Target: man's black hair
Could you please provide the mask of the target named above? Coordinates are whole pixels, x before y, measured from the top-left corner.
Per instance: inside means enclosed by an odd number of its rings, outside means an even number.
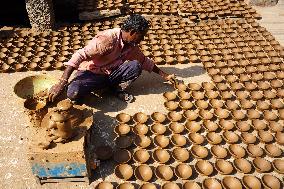
[[[134,31],[137,33],[141,33],[146,32],[149,27],[149,23],[143,16],[136,14],[132,14],[134,15],[130,15],[123,23],[121,29],[127,32]]]

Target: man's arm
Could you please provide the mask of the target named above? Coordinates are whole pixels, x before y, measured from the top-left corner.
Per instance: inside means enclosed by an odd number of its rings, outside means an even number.
[[[151,70],[155,73],[160,75],[161,77],[170,82],[173,84],[175,84],[175,75],[173,74],[168,74],[163,71],[158,67],[156,66],[158,65],[154,65],[153,70]]]

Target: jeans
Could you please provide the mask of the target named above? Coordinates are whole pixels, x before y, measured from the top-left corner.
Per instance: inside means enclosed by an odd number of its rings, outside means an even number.
[[[70,83],[67,89],[67,96],[71,101],[76,101],[80,99],[94,91],[97,90],[109,87],[115,91],[123,91],[134,81],[141,75],[142,70],[141,65],[138,61],[134,60],[135,61],[127,61],[122,64],[109,75],[105,75],[97,74],[87,70],[85,71],[78,71],[74,79]]]

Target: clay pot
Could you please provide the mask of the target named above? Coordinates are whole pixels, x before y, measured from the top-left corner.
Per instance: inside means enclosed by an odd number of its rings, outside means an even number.
[[[163,124],[159,123],[154,123],[151,127],[151,131],[155,134],[160,135],[164,134],[166,132],[166,128]]]
[[[135,177],[140,180],[147,182],[148,181],[152,178],[153,174],[151,167],[147,165],[143,164],[144,165],[139,165],[139,166],[135,168]]]
[[[166,165],[159,165],[156,169],[155,171],[156,175],[158,178],[166,181],[171,179],[173,176],[173,172],[171,168],[172,167],[170,167]]]
[[[211,132],[215,131],[219,128],[217,123],[207,120],[204,120],[203,123],[204,128],[208,131]],[[205,117],[204,119],[206,119]]]
[[[198,108],[203,109],[207,109],[209,105],[207,101],[203,100],[197,100],[195,103]]]
[[[220,128],[223,130],[232,130],[235,126],[235,125],[232,121],[228,120],[221,119],[219,122]]]
[[[173,92],[167,92],[163,93],[164,98],[168,101],[171,101],[176,99],[177,95]]]
[[[132,145],[133,140],[132,139],[130,136],[120,136],[116,138],[115,141],[117,147],[122,148],[126,148]]]
[[[174,159],[180,162],[183,162],[189,159],[189,153],[186,149],[178,147],[176,148],[174,148],[173,152],[172,150],[172,154],[174,158]]]
[[[246,153],[245,149],[241,146],[236,144],[233,144],[229,146],[229,150],[230,154],[236,158],[241,158],[245,156],[246,154]]]
[[[179,106],[178,102],[172,101],[168,101],[164,103],[164,107],[165,106],[167,110],[171,111],[175,111],[178,107]]]
[[[118,184],[117,189],[135,189],[134,185],[130,183],[123,183],[119,185]]]
[[[207,133],[206,137],[209,143],[215,145],[216,144],[220,144],[222,142],[222,138],[221,135],[218,134],[214,132],[211,132]]]
[[[259,157],[263,155],[263,153],[264,153],[262,148],[257,145],[251,145],[251,144],[247,146],[247,151],[249,156],[252,157]]]
[[[114,156],[113,157],[116,162],[120,164],[126,163],[131,159],[131,155],[130,151],[129,151],[125,149],[118,149],[120,150],[116,150],[114,153]]]
[[[200,185],[196,182],[192,181],[186,181],[183,185],[183,189],[201,189]]]
[[[202,86],[196,83],[190,83],[189,82],[188,87],[191,91],[198,91],[202,89]]]
[[[174,84],[175,89],[179,91],[186,91],[187,90],[187,86],[183,83],[179,83],[175,85]]]
[[[253,101],[244,99],[243,98],[240,102],[242,108],[245,109],[249,109],[253,108],[254,104]]]
[[[164,148],[168,146],[170,141],[169,138],[165,137],[167,136],[161,135],[157,135],[154,139],[154,141],[155,145],[161,148]]]
[[[117,115],[116,118],[118,122],[122,123],[126,123],[130,121],[131,117],[129,114],[123,113],[121,113]]]
[[[189,140],[194,144],[200,145],[201,144],[205,141],[204,135],[203,137],[201,134],[195,133],[190,133],[188,136]]]
[[[187,121],[185,124],[185,128],[190,132],[195,133],[193,132],[198,132],[201,128],[200,124],[194,121]]]
[[[180,164],[179,164],[176,166],[174,171],[176,176],[182,179],[187,179],[191,177],[192,173],[192,169],[189,165],[182,163]]]
[[[273,157],[278,157],[282,155],[282,151],[281,148],[280,148],[274,144],[266,144],[264,148],[265,151],[268,156]]]
[[[182,114],[178,112],[174,111],[172,111],[167,114],[168,119],[172,121],[173,122],[177,122],[181,120],[182,118]]]
[[[94,188],[97,189],[114,189],[114,187],[110,182],[106,182],[104,181],[105,182],[101,182]]]
[[[246,114],[241,110],[234,110],[232,113],[234,119],[237,120],[243,120],[246,116]]]
[[[149,152],[147,150],[143,149],[138,149],[138,150],[134,152],[133,157],[133,159],[137,162],[142,163],[140,164],[147,162],[149,160],[150,156]]]
[[[148,117],[145,113],[141,112],[139,112],[135,114],[134,113],[133,120],[138,123],[142,123],[142,124],[146,122],[147,122],[148,118]]]
[[[166,150],[162,149],[156,149],[153,154],[153,159],[158,162],[161,163],[165,163],[169,161],[170,157],[170,155]]]
[[[269,143],[273,141],[274,139],[273,135],[270,133],[270,131],[259,130],[258,132],[258,136],[259,140],[263,142],[264,143]]]
[[[284,174],[284,160],[282,159],[274,159],[272,163],[272,164],[274,168],[274,169],[277,173]]]
[[[208,149],[202,146],[198,145],[193,145],[191,149],[192,154],[195,158],[202,159],[207,157],[208,155]]]
[[[264,119],[271,121],[275,120],[279,117],[273,112],[268,110],[265,110],[263,114],[264,114]]]
[[[194,105],[191,101],[187,100],[181,100],[179,103],[180,108],[185,109],[183,110],[191,109]]]
[[[218,97],[219,95],[218,91],[209,90],[205,92],[205,96],[209,99],[214,99]]]
[[[184,115],[185,118],[191,121],[196,120],[198,118],[199,114],[197,112],[190,110],[186,110],[183,115]]]
[[[172,132],[176,134],[178,134],[184,131],[185,127],[181,124],[177,122],[174,122],[170,123],[169,127]]]
[[[196,171],[202,175],[208,176],[212,174],[214,170],[213,166],[212,165],[209,161],[202,160],[198,160],[195,165],[195,169],[198,170]]]
[[[261,173],[265,172],[269,172],[272,168],[272,167],[271,163],[267,160],[262,158],[257,157],[253,160],[253,164],[256,170],[257,171]]]
[[[235,159],[234,162],[234,166],[238,171],[239,172],[243,173],[247,173],[251,172],[252,168],[252,166],[250,162],[248,160],[244,159]]]
[[[216,109],[218,108],[222,108],[224,105],[224,101],[222,100],[215,99],[211,99],[210,102],[211,106]]]
[[[222,189],[222,186],[218,180],[213,178],[208,178],[204,179],[204,180],[202,184],[203,189]]]
[[[146,124],[139,123],[137,124],[133,127],[133,132],[138,135],[143,135],[147,134],[149,129],[148,126],[144,125]]]
[[[162,189],[180,189],[179,185],[175,184],[177,183],[172,182],[168,182],[164,184],[163,184],[161,188]]]
[[[121,164],[115,167],[115,175],[119,178],[125,180],[127,180],[131,178],[133,174],[133,170],[131,166],[127,164]]]
[[[271,101],[271,107],[274,109],[280,109],[284,107],[284,103],[279,99],[271,99],[270,103]]]
[[[215,145],[211,147],[211,150],[210,150],[213,156],[218,159],[222,159],[226,158],[228,154],[226,148],[222,147],[218,145]]]
[[[155,112],[151,114],[151,119],[155,122],[159,123],[163,123],[166,119],[166,115],[162,114],[164,113],[157,112]]]
[[[229,161],[223,160],[217,160],[215,164],[215,167],[220,174],[225,175],[232,173],[232,172],[234,169],[232,165]]]
[[[242,185],[240,180],[234,177],[231,177],[227,176],[223,178],[222,183],[223,188],[228,189],[242,189]]]
[[[267,189],[280,189],[283,184],[281,184],[281,183],[277,177],[270,175],[266,174],[268,175],[263,175],[262,177],[262,181],[261,179],[263,186]]]
[[[283,145],[284,143],[284,133],[280,132],[276,132],[275,137],[276,142],[281,145]]]
[[[150,183],[146,183],[142,185],[138,188],[141,189],[157,189],[157,188],[154,184]]]
[[[242,180],[243,186],[248,189],[261,189],[262,187],[261,183],[259,179],[257,177],[248,175],[247,177],[247,175],[243,177]]]

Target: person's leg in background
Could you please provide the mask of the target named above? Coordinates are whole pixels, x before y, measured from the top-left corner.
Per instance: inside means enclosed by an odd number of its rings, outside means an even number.
[[[112,88],[117,96],[121,99],[128,103],[132,102],[134,99],[134,97],[130,94],[125,91],[126,88],[141,75],[142,69],[141,65],[138,61],[134,60],[132,61],[127,61],[122,64],[115,70],[111,73],[109,77]]]
[[[90,71],[78,71],[76,74],[75,78],[72,80],[68,86],[67,91],[67,97],[72,101],[78,104],[81,104],[86,96],[87,95],[88,95],[95,90],[97,90],[105,88],[110,85],[109,81],[108,76],[104,75],[96,74]]]

